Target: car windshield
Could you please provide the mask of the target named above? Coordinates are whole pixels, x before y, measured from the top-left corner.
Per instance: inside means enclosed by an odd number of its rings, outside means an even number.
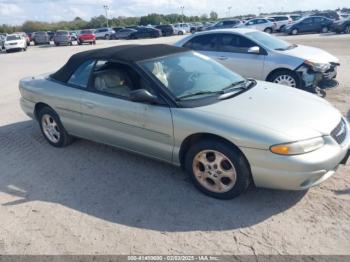
[[[22,38],[18,35],[11,35],[7,36],[6,40],[9,41],[15,40],[19,40]]]
[[[175,55],[140,62],[141,67],[155,76],[178,100],[203,98],[203,97],[216,95],[230,90],[241,89],[241,85],[247,81],[239,75],[234,73],[225,67],[211,59],[205,56],[195,52],[186,52]]]
[[[288,50],[296,47],[296,45],[291,44],[283,40],[277,38],[268,34],[258,31],[254,32],[251,32],[246,34],[246,36],[250,38],[252,40],[263,45],[268,48],[281,51]]]

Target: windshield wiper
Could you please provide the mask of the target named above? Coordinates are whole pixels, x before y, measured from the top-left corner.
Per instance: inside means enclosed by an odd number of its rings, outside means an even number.
[[[240,86],[238,89],[237,87],[233,89],[229,92],[223,92],[221,96],[219,98],[220,100],[224,100],[230,98],[247,90],[253,87],[257,84],[256,80],[250,78],[244,81],[240,81]],[[242,91],[237,92],[235,91],[240,90]]]
[[[224,93],[220,90],[221,91],[201,91],[193,93],[188,94],[183,96],[178,97],[176,100],[182,100],[186,98],[197,96],[204,95],[209,95],[220,94]]]
[[[176,100],[182,100],[186,98],[203,95],[223,95],[228,94],[229,96],[233,94],[232,93],[242,89],[248,89],[252,87],[252,85],[255,85],[256,83],[257,82],[253,79],[246,79],[248,80],[244,80],[236,82],[235,82],[224,88],[220,90],[214,91],[201,91],[192,93],[178,97]]]
[[[227,92],[226,91],[233,89],[242,88],[242,85],[248,82],[246,81],[248,80],[243,80],[241,81],[240,81],[232,83],[226,87],[221,90],[221,91],[223,94]]]

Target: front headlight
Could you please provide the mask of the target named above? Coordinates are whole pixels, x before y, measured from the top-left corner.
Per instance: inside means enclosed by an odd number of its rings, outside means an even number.
[[[312,69],[313,70],[317,72],[324,72],[330,69],[331,67],[332,66],[328,63],[319,63],[308,60],[304,60],[306,61],[304,63],[310,66]]]
[[[322,137],[318,137],[316,138],[300,141],[289,143],[275,145],[270,147],[270,151],[273,153],[281,155],[296,155],[303,154],[314,151],[324,146],[324,140]]]

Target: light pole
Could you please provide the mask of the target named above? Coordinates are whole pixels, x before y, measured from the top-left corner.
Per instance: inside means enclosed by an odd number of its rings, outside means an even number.
[[[232,7],[230,5],[228,8],[228,16],[230,19],[231,15],[230,16],[231,12]]]
[[[258,7],[258,12],[259,10],[258,16],[260,16],[262,11],[262,6],[260,4]]]
[[[180,6],[182,19],[182,23],[184,23],[184,9],[185,7],[184,6]]]
[[[103,5],[104,10],[105,8],[106,17],[106,21],[107,27],[109,27],[108,18],[108,14],[109,6],[107,5]]]

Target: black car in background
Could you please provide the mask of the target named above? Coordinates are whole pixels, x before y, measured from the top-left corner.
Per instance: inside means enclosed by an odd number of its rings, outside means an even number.
[[[296,35],[300,33],[308,33],[317,32],[326,33],[331,29],[334,21],[325,17],[317,16],[310,16],[301,19],[292,24],[288,25],[284,28],[284,32],[288,34]]]
[[[343,33],[350,34],[350,18],[347,18],[347,19],[336,21],[332,26],[332,31],[333,31],[337,33]]]
[[[172,25],[159,25],[155,27],[157,29],[161,31],[163,37],[164,36],[169,36],[173,35],[175,30],[174,29]]]
[[[155,28],[149,27],[137,27],[136,32],[131,33],[129,37],[130,39],[147,38],[155,38],[160,37],[162,33],[161,32],[160,30]]]
[[[51,40],[50,41],[50,37],[48,33],[44,31],[37,31],[39,32],[35,32],[34,35],[33,39],[34,45],[38,45],[45,44],[49,45]]]

